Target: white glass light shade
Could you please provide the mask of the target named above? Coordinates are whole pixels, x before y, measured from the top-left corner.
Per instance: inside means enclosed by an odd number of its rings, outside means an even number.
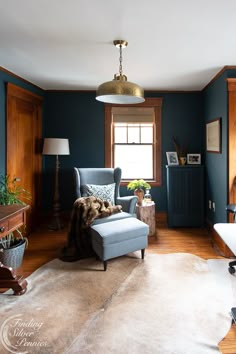
[[[45,138],[44,140],[43,151],[43,155],[68,155],[70,154],[69,147],[69,141],[68,139],[54,138]]]

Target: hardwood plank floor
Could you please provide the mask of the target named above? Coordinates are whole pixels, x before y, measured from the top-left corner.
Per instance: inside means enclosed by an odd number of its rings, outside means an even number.
[[[181,228],[169,229],[164,218],[157,216],[157,229],[156,236],[149,237],[149,243],[147,252],[154,253],[170,253],[185,252],[194,254],[204,259],[215,258],[222,258],[217,249],[213,247],[208,229],[202,228]],[[21,268],[17,270],[17,273],[22,274],[26,277],[28,276],[39,267],[49,261],[59,256],[60,252],[66,241],[67,233],[67,227],[62,231],[48,231],[46,225],[44,224],[35,232],[29,236],[29,245],[25,253],[23,264]],[[219,346],[222,353],[225,354],[236,354],[236,325],[232,325],[230,330],[226,337],[221,342]]]

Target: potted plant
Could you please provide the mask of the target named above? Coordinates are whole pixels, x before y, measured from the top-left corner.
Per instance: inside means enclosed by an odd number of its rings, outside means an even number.
[[[151,188],[150,184],[145,181],[146,180],[140,179],[138,180],[136,179],[128,183],[127,188],[127,189],[132,190],[134,190],[134,194],[138,197],[138,205],[142,205],[142,203],[144,195],[144,189],[146,189],[150,190]]]
[[[16,268],[20,267],[23,257],[25,248],[27,244],[27,238],[23,235],[23,231],[18,228],[15,232],[11,232],[5,236],[0,239],[0,260],[4,265],[9,267]],[[30,193],[23,188],[17,183],[18,179],[15,178],[11,179],[7,174],[6,176],[0,175],[0,205],[25,204],[22,199],[28,200],[31,199]]]

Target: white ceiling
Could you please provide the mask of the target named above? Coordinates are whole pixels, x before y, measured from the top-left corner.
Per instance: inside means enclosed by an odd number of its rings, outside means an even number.
[[[226,65],[236,65],[236,0],[81,0],[0,0],[0,66],[45,89],[64,89],[93,90],[104,81],[110,81],[119,68],[119,50],[112,44],[114,39],[124,39],[129,42],[128,47],[123,50],[123,72],[128,76],[128,80],[137,83],[147,90],[202,90],[216,74]]]

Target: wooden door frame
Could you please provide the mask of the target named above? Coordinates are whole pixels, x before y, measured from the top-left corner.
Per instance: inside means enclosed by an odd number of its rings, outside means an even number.
[[[236,204],[236,78],[227,78],[228,90],[228,130],[227,134],[228,140],[228,204]],[[233,223],[233,215],[228,215],[228,220]]]

